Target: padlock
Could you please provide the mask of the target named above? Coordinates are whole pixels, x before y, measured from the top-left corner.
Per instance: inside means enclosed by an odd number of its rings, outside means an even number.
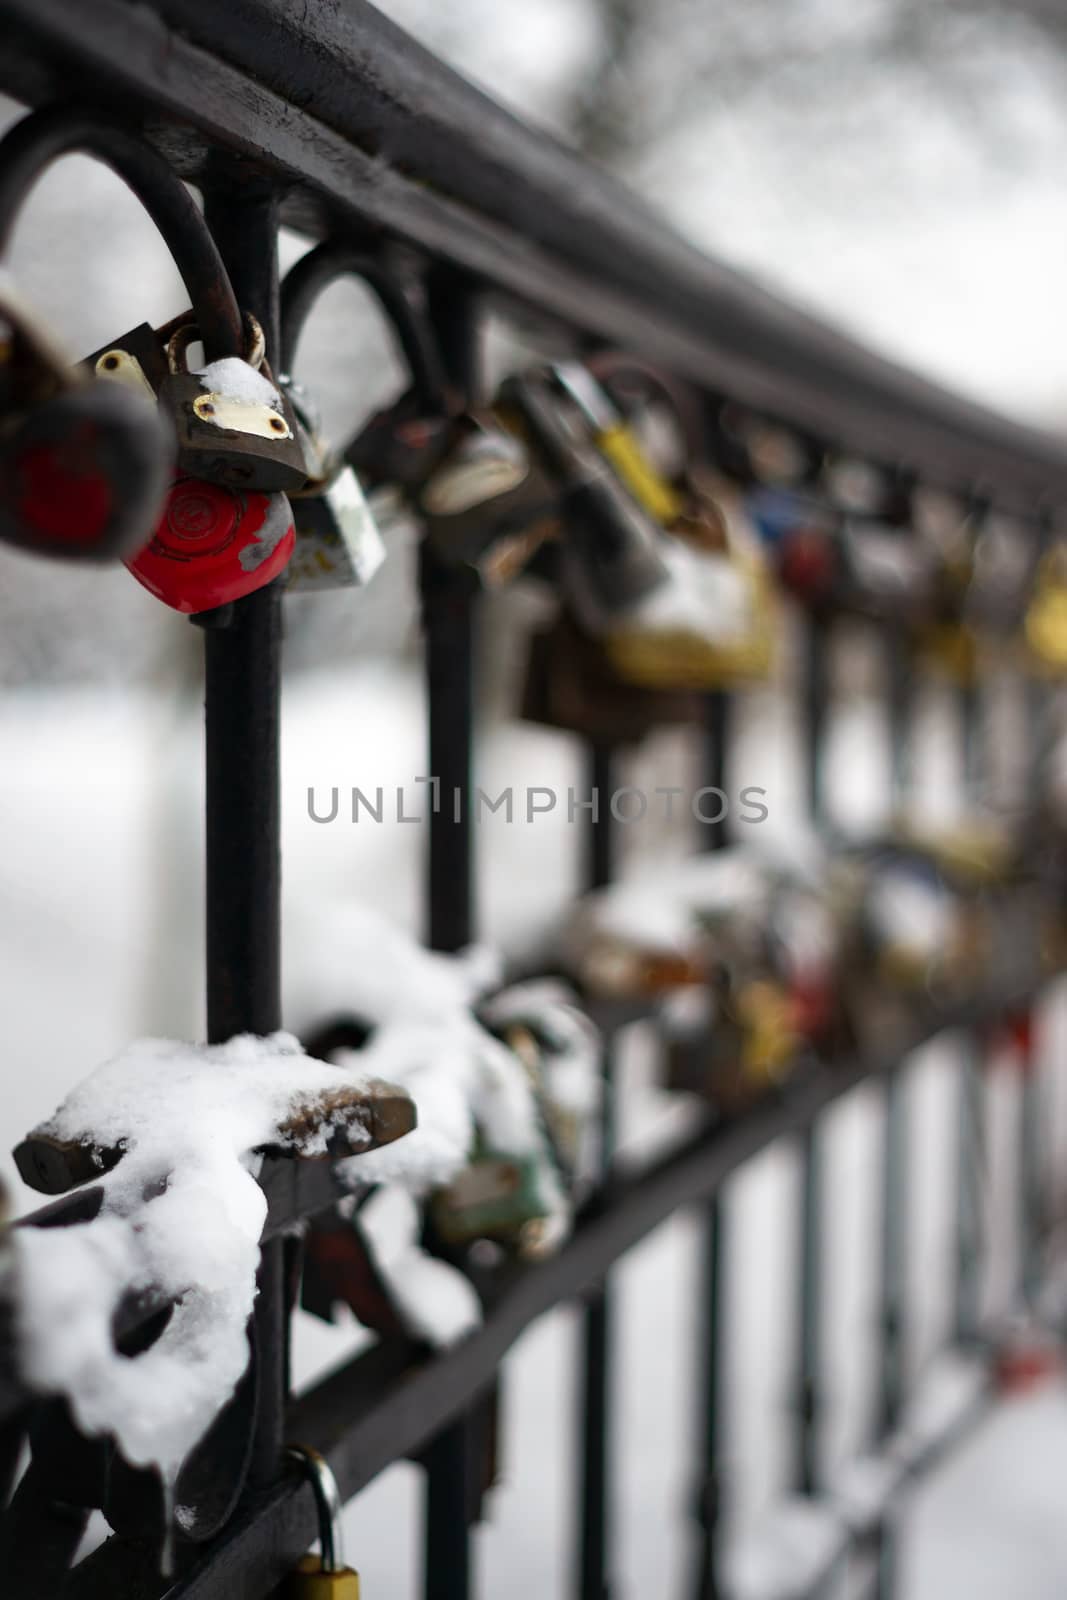
[[[547,537],[555,533],[561,495],[520,437],[504,428],[490,413],[464,413],[452,422],[448,446],[416,493],[413,503],[423,522],[428,543],[445,565],[473,567],[487,587],[499,586],[524,568]]]
[[[143,323],[84,358],[80,365],[92,376],[127,388],[144,399],[158,402],[159,392],[169,372],[167,341],[182,317],[162,329],[153,329],[148,323]]]
[[[286,1451],[289,1458],[300,1465],[310,1481],[314,1494],[319,1524],[320,1555],[305,1555],[286,1582],[282,1591],[287,1600],[360,1600],[360,1582],[358,1574],[344,1563],[341,1530],[341,1499],[335,1478],[327,1462],[318,1452],[303,1446],[292,1446]]]
[[[1061,539],[1054,543],[1042,557],[1038,565],[1032,594],[1024,618],[1025,639],[1038,670],[1057,675],[1067,671],[1067,542]]]
[[[696,692],[643,687],[620,680],[601,641],[589,637],[565,611],[546,628],[533,632],[529,641],[521,711],[522,718],[611,745],[638,744],[659,727],[700,725],[704,714],[702,697]]]
[[[692,493],[684,514],[677,518],[664,548],[671,581],[615,621],[604,637],[605,652],[621,680],[646,687],[706,692],[767,675],[773,659],[777,625],[773,592],[764,559],[739,503],[727,503],[720,488],[718,502]]]
[[[200,336],[192,314],[175,328],[167,343],[168,372],[159,390],[160,406],[173,422],[177,440],[179,467],[187,474],[236,489],[269,492],[297,491],[307,483],[308,465],[290,400],[275,382],[265,357],[262,328],[249,313],[245,319],[249,346],[247,360],[230,355],[193,373],[185,365],[188,346]]]
[[[237,489],[180,473],[172,484],[151,542],[125,563],[135,578],[156,597],[180,613],[197,614],[236,601],[273,581],[283,571],[292,554],[295,538],[292,514],[285,495]]]
[[[566,985],[551,979],[522,981],[503,990],[482,1003],[477,1014],[482,1025],[504,1043],[522,1065],[532,1090],[543,1132],[557,1170],[569,1191],[595,1173],[591,1146],[595,1132],[595,1114],[602,1101],[600,1032],[578,1005],[576,993]]]
[[[322,438],[320,423],[305,389],[284,377],[281,382],[291,403],[309,472],[308,482],[290,499],[295,529],[295,548],[287,569],[286,586],[289,591],[314,591],[347,586],[367,586],[384,561],[386,552],[380,528],[352,465],[331,455]]]
[[[633,430],[616,408],[607,392],[586,367],[578,362],[559,362],[548,368],[554,383],[577,407],[589,429],[597,449],[605,456],[628,489],[655,520],[667,528],[680,517],[684,509],[684,497],[650,459]]]
[[[529,443],[548,474],[560,483],[563,530],[562,573],[574,611],[590,632],[602,632],[613,615],[651,593],[669,577],[661,550],[662,532],[604,459],[567,421],[543,371],[508,379],[501,389],[500,405]]]
[[[981,517],[959,507],[945,516],[940,509],[932,515],[928,497],[916,501],[918,530],[932,554],[931,594],[927,614],[915,635],[917,651],[922,664],[962,686],[973,683],[978,669],[978,644],[968,605],[974,577],[975,540]]]
[[[551,1214],[553,1197],[546,1188],[545,1158],[537,1154],[495,1151],[479,1141],[467,1166],[447,1185],[433,1192],[428,1214],[438,1238],[446,1246],[454,1248],[487,1239],[514,1246],[520,1255],[531,1258],[540,1253],[544,1225]]]
[[[667,1040],[666,1087],[697,1094],[715,1104],[722,1113],[732,1115],[746,1109],[786,1080],[803,1043],[796,1029],[789,996],[782,984],[768,974],[754,975],[738,981],[721,963],[710,980],[708,996],[691,994],[667,1003],[665,1010]]]
[[[67,559],[98,561],[116,559],[145,544],[162,503],[173,458],[173,442],[168,428],[131,394],[95,385],[67,362],[5,275],[0,280],[0,538],[26,549]]]
[[[774,563],[782,587],[809,606],[825,609],[838,602],[842,592],[844,568],[838,541],[839,517],[813,498],[791,490],[759,487],[746,496],[746,507]]]

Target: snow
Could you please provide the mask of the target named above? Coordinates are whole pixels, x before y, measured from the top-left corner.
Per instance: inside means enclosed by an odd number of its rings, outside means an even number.
[[[827,1572],[833,1562],[844,1554],[848,1543],[843,1525],[832,1509],[821,1503],[797,1498],[781,1502],[750,1539],[741,1543],[733,1552],[729,1564],[729,1592],[739,1600],[798,1600],[812,1592],[818,1579]]]
[[[747,641],[755,619],[752,574],[725,556],[704,553],[680,541],[664,542],[660,552],[667,571],[665,580],[640,602],[619,617],[619,627],[651,632],[685,631],[716,645]]]
[[[419,1245],[422,1217],[413,1197],[401,1188],[380,1188],[359,1207],[359,1228],[396,1310],[410,1336],[440,1348],[451,1346],[476,1329],[482,1320],[480,1301],[468,1279],[457,1269],[427,1254]]]
[[[28,1383],[44,1392],[64,1394],[86,1433],[113,1435],[131,1464],[158,1467],[167,1485],[229,1396],[248,1362],[246,1323],[252,1309],[266,1199],[256,1180],[259,1148],[278,1141],[278,1128],[289,1116],[338,1086],[371,1087],[367,1075],[309,1059],[293,1036],[279,1033],[263,1040],[244,1035],[219,1046],[196,1046],[155,1039],[139,1040],[77,1085],[43,1129],[57,1138],[124,1150],[120,1162],[97,1180],[104,1193],[100,1213],[90,1222],[62,1229],[20,1229],[12,1235],[18,1361]],[[115,1351],[111,1324],[127,1290],[152,1290],[178,1303],[163,1333],[149,1349],[131,1359]],[[298,1145],[303,1154],[323,1154],[327,1129],[321,1129]]]
[[[241,405],[262,406],[278,409],[281,404],[279,392],[272,382],[247,362],[237,357],[228,357],[213,362],[194,372],[205,390],[222,396],[227,400]]]

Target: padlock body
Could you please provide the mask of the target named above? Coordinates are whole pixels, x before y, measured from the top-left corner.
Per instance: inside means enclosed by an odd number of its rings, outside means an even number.
[[[514,1239],[520,1234],[525,1224],[539,1220],[548,1214],[551,1202],[543,1192],[542,1165],[532,1156],[500,1153],[486,1150],[476,1155],[467,1167],[446,1187],[436,1192],[431,1203],[433,1222],[441,1238],[448,1244],[462,1244],[481,1238]]]
[[[181,474],[173,482],[150,544],[126,564],[141,584],[163,602],[182,613],[195,614],[235,601],[271,582],[283,571],[293,551],[295,534],[289,503],[283,495],[237,490]]]
[[[32,409],[0,436],[0,535],[9,542],[40,553],[80,561],[107,561],[125,557],[147,544],[166,494],[173,460],[170,432],[154,410],[118,387],[83,383]]]
[[[475,568],[489,585],[504,581],[527,563],[547,535],[555,530],[561,494],[522,442],[492,418],[464,417],[455,426],[451,446],[420,489],[416,502],[430,546],[446,565],[463,565]]]
[[[345,465],[338,470],[319,494],[300,496],[292,502],[297,544],[288,570],[287,587],[295,591],[314,591],[347,586],[366,586],[380,567],[387,553],[379,529],[352,467]]]
[[[548,629],[531,635],[521,714],[524,719],[617,744],[635,744],[659,727],[698,724],[703,716],[703,700],[699,694],[629,684],[621,681],[600,641],[589,638],[568,616],[562,616]]]
[[[91,376],[122,385],[145,399],[156,399],[169,370],[165,347],[158,333],[148,323],[142,323],[85,358],[81,365]]]
[[[300,490],[308,479],[308,467],[292,407],[283,390],[274,388],[274,402],[235,401],[223,388],[214,388],[197,373],[169,373],[160,386],[160,406],[173,422],[177,443],[179,467],[188,474],[228,487],[274,493]]]
[[[285,1584],[283,1591],[287,1600],[360,1600],[360,1581],[357,1573],[349,1568],[334,1572],[324,1572],[320,1557],[307,1554],[300,1562]]]
[[[366,486],[395,485],[410,495],[416,494],[448,450],[453,431],[451,418],[426,411],[413,391],[409,391],[392,405],[373,415],[344,453]]]

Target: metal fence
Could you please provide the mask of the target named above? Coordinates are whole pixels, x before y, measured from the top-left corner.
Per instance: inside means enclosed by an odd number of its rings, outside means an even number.
[[[696,253],[623,188],[509,117],[362,3],[162,0],[150,8],[123,0],[4,0],[3,88],[29,106],[64,106],[50,152],[83,147],[130,176],[131,138],[203,192],[205,215],[241,305],[254,312],[278,350],[278,226],[361,245],[423,285],[453,384],[471,403],[483,399],[479,332],[493,307],[585,349],[610,340],[699,386],[712,419],[722,400],[741,402],[819,444],[852,451],[1020,515],[1033,536],[1067,496],[1067,447],[958,399],[872,355]],[[778,1097],[723,1124],[710,1121],[638,1176],[612,1171],[609,1097],[604,1178],[558,1255],[537,1265],[503,1266],[484,1278],[485,1325],[456,1348],[439,1355],[388,1338],[296,1398],[288,1393],[288,1327],[294,1222],[330,1208],[339,1193],[328,1167],[268,1161],[261,1180],[270,1199],[255,1314],[256,1400],[228,1408],[211,1436],[212,1468],[229,1489],[210,1538],[179,1546],[177,1577],[162,1579],[143,1478],[106,1470],[99,1445],[79,1440],[61,1407],[26,1393],[8,1353],[0,1364],[0,1469],[12,1483],[28,1431],[34,1451],[3,1521],[5,1594],[259,1600],[274,1590],[318,1534],[312,1491],[283,1455],[289,1439],[321,1450],[348,1500],[397,1459],[425,1468],[425,1596],[458,1600],[475,1589],[469,1554],[500,1363],[518,1336],[546,1310],[571,1299],[583,1305],[573,1594],[596,1600],[620,1591],[613,1578],[611,1403],[616,1324],[612,1265],[680,1207],[699,1207],[705,1247],[692,1301],[702,1321],[698,1448],[691,1468],[697,1557],[687,1592],[704,1600],[722,1593],[722,1352],[729,1291],[729,1240],[721,1198],[724,1180],[774,1141],[795,1141],[801,1164],[794,1350],[793,1482],[798,1494],[819,1496],[823,1420],[823,1112],[862,1080],[877,1080],[882,1098],[879,1430],[890,1436],[907,1400],[903,1060],[897,1056],[801,1067]],[[206,622],[207,1005],[211,1041],[280,1027],[278,782],[280,594],[275,584]],[[471,785],[477,597],[426,556],[421,569],[430,770],[446,789]],[[430,820],[425,937],[448,952],[473,940],[475,852],[470,821],[441,808]],[[964,1029],[975,1045],[960,1091],[966,1128],[981,1119],[981,1049],[990,1025],[1027,1012],[1034,994],[1030,975],[1005,974],[1003,988],[962,1012],[917,1018],[915,1044],[950,1026]],[[807,629],[804,700],[811,812],[820,818],[831,626],[813,615]],[[974,1140],[960,1143],[956,1338],[971,1348],[978,1342]],[[892,1499],[850,1543],[870,1561],[874,1590],[888,1597],[893,1583]],[[724,787],[730,697],[709,695],[702,737],[707,784]],[[616,822],[587,819],[587,884],[606,885],[616,872]],[[24,1226],[63,1226],[93,1213],[91,1184],[25,1220]],[[116,1534],[69,1572],[90,1506],[103,1505]],[[132,1299],[116,1338],[133,1352],[161,1308]],[[1033,1291],[1044,1200],[1031,1184],[1023,1214]],[[604,1075],[610,1088],[617,1036],[635,1014],[605,1011]],[[617,750],[588,748],[591,783],[610,792]],[[0,185],[7,216],[32,174],[26,165]],[[893,740],[906,740],[910,705],[903,690],[893,704]],[[841,1568],[839,1551],[809,1592],[822,1592]],[[966,737],[973,739],[974,704],[960,697]],[[181,222],[172,218],[166,237],[180,256]],[[913,1465],[918,1472],[947,1441],[939,1437]]]

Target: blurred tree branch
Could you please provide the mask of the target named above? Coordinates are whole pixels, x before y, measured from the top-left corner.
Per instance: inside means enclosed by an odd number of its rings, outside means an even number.
[[[568,131],[585,154],[610,165],[674,134],[711,109],[728,109],[756,96],[772,94],[783,109],[818,110],[827,94],[839,102],[843,91],[861,92],[864,79],[884,80],[888,69],[914,75],[950,112],[967,119],[970,131],[987,137],[1000,158],[1010,156],[1011,135],[996,103],[998,85],[990,78],[1005,46],[1044,53],[1043,66],[1067,70],[1067,7],[1059,0],[872,0],[869,4],[827,6],[824,0],[752,0],[708,6],[705,0],[588,0],[597,21],[600,50],[575,92]]]

